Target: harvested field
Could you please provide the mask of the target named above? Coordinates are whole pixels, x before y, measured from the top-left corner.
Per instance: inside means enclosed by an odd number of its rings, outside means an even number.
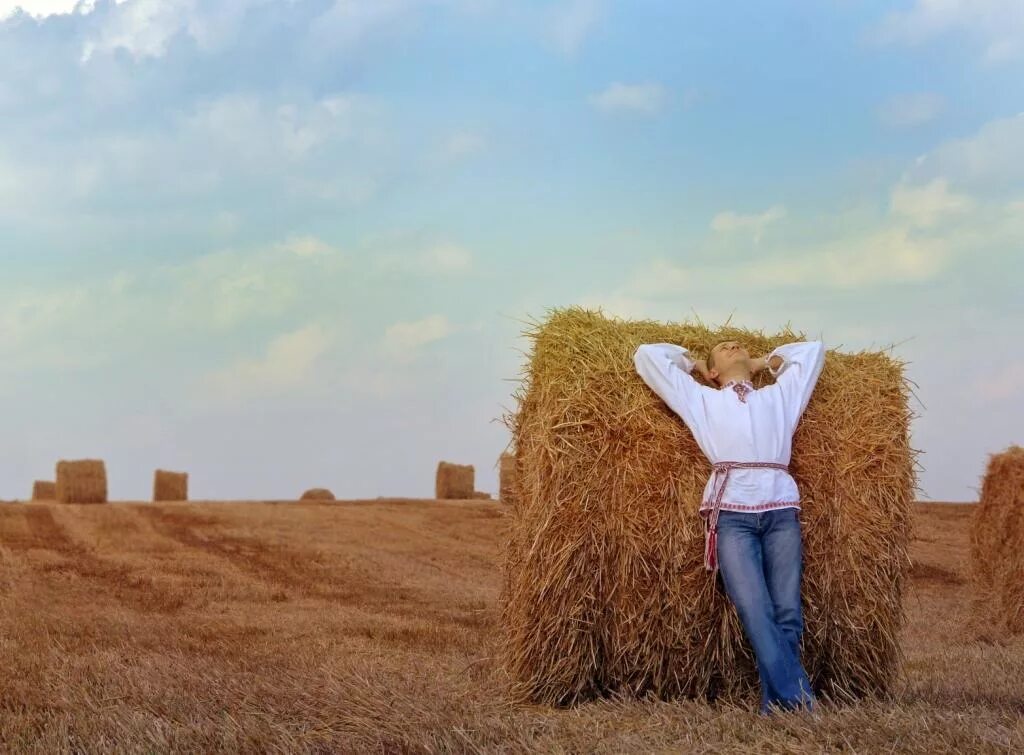
[[[509,512],[491,503],[383,499],[334,505],[249,503],[93,506],[34,504],[0,506],[0,752],[185,752],[667,752],[832,751],[991,752],[1024,750],[1024,638],[985,642],[967,631],[970,506],[917,505],[906,601],[908,620],[901,636],[907,663],[890,702],[871,701],[822,711],[817,721],[794,713],[765,721],[751,707],[715,706],[698,702],[600,701],[565,710],[512,705],[494,659],[500,580],[499,554]]]

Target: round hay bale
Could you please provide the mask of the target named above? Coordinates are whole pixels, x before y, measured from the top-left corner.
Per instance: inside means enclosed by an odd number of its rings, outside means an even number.
[[[179,501],[188,501],[188,474],[157,469],[154,476],[154,491],[153,498],[154,502]]]
[[[36,501],[57,501],[56,488],[56,483],[51,481],[40,481],[36,480],[33,485],[31,500]]]
[[[301,495],[300,500],[307,501],[335,501],[336,499],[334,495],[329,489],[321,488],[314,488],[306,491]]]
[[[987,627],[1010,633],[1024,632],[1024,448],[1014,446],[990,458],[982,485],[981,496],[972,520],[971,543],[972,574],[976,589],[974,607],[976,614]]]
[[[66,461],[62,460],[56,464],[56,499],[63,503],[107,503],[107,481],[104,462],[100,460],[84,460]]]
[[[502,597],[502,657],[517,699],[559,705],[610,694],[739,699],[753,695],[758,681],[751,650],[720,582],[703,569],[703,527],[697,512],[710,467],[687,427],[637,376],[632,357],[640,343],[679,342],[703,355],[718,341],[735,339],[758,355],[801,337],[788,331],[770,336],[738,328],[607,319],[600,313],[575,308],[555,311],[524,334],[534,342],[514,414],[506,417],[516,450],[517,488],[506,547]],[[828,354],[824,371],[794,438],[791,469],[801,491],[805,557],[803,661],[817,692],[842,697],[886,692],[901,659],[897,636],[902,622],[902,587],[907,567],[915,455],[909,445],[909,389],[900,364],[887,353]],[[755,381],[760,388],[772,379],[763,372]]]
[[[474,499],[475,485],[475,468],[471,465],[462,465],[441,461],[438,465],[436,474],[435,493],[435,499]]]
[[[501,454],[499,461],[499,496],[501,502],[510,505],[514,503],[516,478],[516,463],[514,454],[506,453]]]

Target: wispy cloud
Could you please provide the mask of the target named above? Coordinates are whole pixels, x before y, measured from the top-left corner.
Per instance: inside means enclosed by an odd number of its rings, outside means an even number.
[[[329,332],[322,325],[312,324],[300,329],[277,336],[269,342],[263,356],[256,358],[242,359],[207,376],[205,382],[207,389],[221,400],[237,401],[294,390],[302,386],[312,375],[318,363],[329,349],[332,340]]]
[[[667,94],[663,86],[653,82],[630,84],[616,82],[611,84],[603,91],[590,96],[589,101],[597,110],[610,113],[619,112],[632,112],[648,115],[653,115],[661,112],[666,102]]]
[[[443,240],[421,246],[414,246],[396,251],[379,252],[375,257],[377,269],[383,272],[427,276],[445,276],[465,273],[473,267],[473,253],[464,246],[449,240]]]
[[[945,100],[940,94],[923,92],[917,93],[896,95],[888,99],[879,106],[877,115],[880,122],[884,125],[891,128],[909,128],[922,125],[933,120],[945,110]]]
[[[743,214],[732,211],[720,212],[713,217],[710,226],[713,231],[720,233],[730,233],[738,231],[744,231],[750,233],[755,243],[759,243],[767,226],[786,217],[786,209],[781,205],[775,205],[761,213]]]
[[[974,203],[968,195],[950,192],[948,181],[944,179],[936,179],[926,184],[914,186],[901,183],[893,188],[890,195],[890,212],[895,216],[906,219],[911,224],[918,227],[928,227],[934,225],[944,216],[965,212],[971,209]]]
[[[689,265],[658,259],[636,273],[627,289],[637,295],[657,297],[726,287],[731,293],[804,289],[808,287],[846,289],[883,284],[920,282],[932,278],[945,267],[947,254],[943,242],[937,239],[916,237],[905,228],[892,228],[822,243],[790,254],[775,253],[770,256],[742,261]]]
[[[1024,182],[1024,112],[1009,117],[995,119],[986,123],[973,134],[963,138],[949,140],[916,160],[906,172],[908,178],[918,184],[938,178],[946,178],[956,185],[969,187],[973,193],[990,193],[1019,188]]]
[[[435,314],[417,320],[396,322],[386,328],[382,344],[382,348],[385,353],[404,362],[415,360],[420,348],[446,338],[456,330],[445,315]]]
[[[873,34],[881,42],[918,45],[948,34],[962,34],[973,40],[982,48],[984,60],[990,63],[1004,62],[1024,56],[1024,5],[1018,0],[916,0],[910,9],[888,13]]]
[[[554,44],[564,55],[571,56],[577,54],[590,34],[594,31],[604,14],[604,0],[561,0],[563,1],[550,11],[548,33]]]
[[[433,167],[447,167],[461,162],[484,151],[487,145],[487,139],[480,130],[462,129],[448,135],[427,155],[427,164]]]

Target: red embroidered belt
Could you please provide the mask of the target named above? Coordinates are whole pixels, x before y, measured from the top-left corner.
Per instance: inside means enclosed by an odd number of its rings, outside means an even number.
[[[710,510],[705,519],[705,546],[704,563],[706,570],[713,572],[717,570],[717,542],[718,520],[730,474],[735,469],[776,469],[788,472],[788,466],[784,464],[767,462],[737,462],[728,461],[715,463],[712,472],[717,488]],[[721,482],[717,483],[720,476]]]

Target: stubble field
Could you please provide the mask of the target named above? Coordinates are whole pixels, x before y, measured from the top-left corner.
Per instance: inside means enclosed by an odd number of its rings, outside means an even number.
[[[495,658],[505,508],[492,503],[382,499],[328,504],[269,503],[58,505],[0,505],[0,750],[7,752],[651,752],[848,751],[981,752],[1024,751],[1024,639],[1005,639],[971,621],[967,553],[970,506],[918,504],[911,578],[906,596],[905,669],[892,700],[826,708],[814,717],[794,713],[762,720],[751,707],[681,702],[609,700],[562,711],[511,704]]]

